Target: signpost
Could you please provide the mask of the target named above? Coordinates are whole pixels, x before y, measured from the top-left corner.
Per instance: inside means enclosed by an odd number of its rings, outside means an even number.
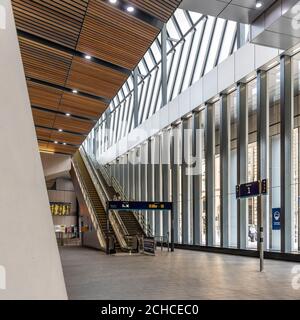
[[[143,211],[147,210],[160,211],[169,211],[171,215],[171,251],[174,252],[174,215],[172,206],[172,202],[158,202],[136,201],[107,201],[107,231],[109,234],[109,214],[110,210],[123,211],[129,210],[130,211],[138,211],[136,210]],[[145,252],[154,253],[154,239],[149,237],[144,239],[144,246]]]
[[[264,179],[260,181],[256,181],[238,185],[236,185],[236,198],[238,199],[254,197],[262,196],[267,194],[268,192],[268,183],[267,179]],[[260,228],[259,246],[260,266],[260,271],[263,271],[264,248],[263,244],[264,238],[264,232],[263,225],[261,225]],[[279,218],[280,216],[280,208],[279,210]]]

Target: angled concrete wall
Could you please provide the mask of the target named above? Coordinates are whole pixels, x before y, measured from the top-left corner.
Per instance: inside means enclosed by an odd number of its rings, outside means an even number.
[[[53,179],[63,176],[68,176],[71,169],[71,156],[59,154],[55,154],[41,153],[41,157],[44,173],[45,178],[47,181]]]
[[[36,137],[23,69],[10,0],[0,0],[0,6],[5,9],[6,23],[5,28],[0,28],[0,148],[1,152],[0,161],[0,219],[1,223],[0,242],[0,300],[5,299],[63,299],[67,298],[61,263],[57,246],[49,206],[46,187]]]

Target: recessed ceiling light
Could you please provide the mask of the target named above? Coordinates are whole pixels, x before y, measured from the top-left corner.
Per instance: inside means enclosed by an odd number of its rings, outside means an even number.
[[[262,1],[256,1],[256,8],[261,8],[263,4],[262,5]]]
[[[64,131],[62,129],[58,129],[59,133],[60,132]]]
[[[71,91],[75,94],[77,94],[79,92],[75,89],[74,89]]]
[[[64,145],[66,145],[65,141],[63,144]]]
[[[131,13],[134,12],[135,9],[133,8],[135,7],[129,6],[127,7],[127,11]]]
[[[64,114],[69,117],[71,114],[69,113]]]
[[[85,55],[85,59],[90,60],[91,60],[91,56],[89,55]]]
[[[54,141],[55,144],[58,144],[58,141]]]
[[[118,0],[109,0],[110,3],[115,4],[117,1]]]

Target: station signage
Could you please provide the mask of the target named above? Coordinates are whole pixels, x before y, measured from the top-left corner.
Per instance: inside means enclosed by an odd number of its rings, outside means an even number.
[[[236,187],[236,198],[241,198],[254,197],[258,196],[262,194],[267,194],[268,190],[268,186],[267,179],[265,179],[261,181],[256,181],[238,185]]]
[[[170,202],[156,202],[136,201],[109,201],[108,204],[108,210],[172,210],[172,203]]]
[[[281,229],[280,216],[280,208],[272,208],[272,230],[279,230]]]

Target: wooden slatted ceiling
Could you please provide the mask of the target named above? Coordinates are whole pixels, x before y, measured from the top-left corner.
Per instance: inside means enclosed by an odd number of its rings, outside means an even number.
[[[17,28],[28,33],[61,45],[90,55],[111,63],[131,70],[136,66],[159,32],[157,28],[101,0],[12,0]],[[19,40],[24,67],[27,78],[37,79],[64,87],[103,97],[109,100],[113,98],[126,79],[126,74],[71,54],[47,44],[42,44],[36,41],[30,40],[20,35]],[[89,98],[28,80],[28,88],[31,104],[43,108],[85,117],[98,119],[108,106],[97,99]],[[33,117],[36,125],[86,134],[92,129],[94,122],[68,117],[34,108]],[[128,0],[133,5],[163,21],[167,20],[179,3],[179,0]],[[64,142],[75,145],[79,145],[84,141],[85,137],[55,130],[36,128],[38,139],[44,140]],[[48,142],[39,141],[41,150],[74,154],[76,148]]]
[[[78,43],[77,50],[81,51],[99,58],[126,68],[133,69],[137,64],[159,32],[157,28],[143,22],[131,15],[123,12],[99,0],[90,0],[86,16]]]
[[[102,102],[100,101],[77,95],[77,96],[71,93],[64,93],[62,96],[61,102],[60,103],[59,110],[66,113],[70,113],[74,115],[77,115],[97,119],[105,110],[107,106]]]
[[[76,147],[60,145],[52,143],[42,142],[43,141],[38,141],[38,143],[40,151],[51,152],[62,153],[71,154],[71,155],[75,153],[77,149]]]
[[[67,83],[67,86],[71,88],[75,88],[81,91],[96,95],[101,96],[105,98],[111,98],[115,96],[120,87],[128,77],[126,74],[118,72],[114,70],[94,63],[77,57],[74,57],[71,68]]]
[[[26,76],[53,83],[59,85],[64,86],[67,78],[69,69],[72,61],[72,55],[69,54],[26,39],[19,37],[20,48],[21,50],[23,63]]]
[[[41,107],[52,110],[58,110],[59,105],[62,94],[62,91],[57,89],[46,86],[28,81],[27,82],[27,86],[31,103],[33,105]]]
[[[27,81],[27,85],[31,102],[32,105],[52,110],[55,110],[74,115],[95,119],[97,119],[102,112],[106,109],[106,105],[102,102],[97,100],[82,96],[70,93],[54,88],[49,87],[44,85],[35,83],[31,81]]]
[[[56,117],[54,123],[54,128],[60,128],[64,130],[81,133],[86,134],[88,134],[91,130],[94,127],[95,123],[90,121],[80,120],[69,117],[68,117],[61,115],[56,115]]]
[[[127,1],[127,2],[157,18],[164,22],[167,22],[170,17],[181,2],[181,0],[124,0]]]
[[[60,141],[61,143],[65,142],[69,144],[75,145],[79,145],[84,141],[85,137],[64,132],[59,132],[44,128],[38,128],[37,126],[36,131],[37,135],[39,139],[43,140],[56,141]]]
[[[76,45],[80,32],[85,13],[88,5],[88,0],[12,0],[15,18],[17,26],[22,30],[74,49]]]

